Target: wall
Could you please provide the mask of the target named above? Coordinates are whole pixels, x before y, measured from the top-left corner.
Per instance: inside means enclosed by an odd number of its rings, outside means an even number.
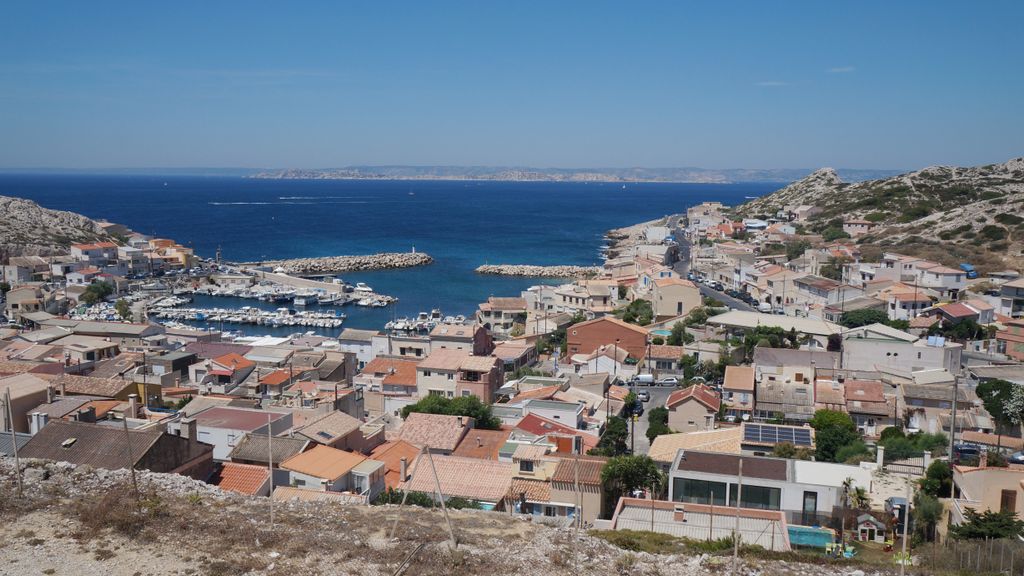
[[[668,421],[668,425],[671,430],[675,432],[685,432],[704,431],[713,429],[714,423],[714,413],[708,411],[706,407],[695,400],[690,400],[669,409]],[[709,427],[707,421],[707,416],[711,416],[711,422]],[[688,424],[691,421],[695,423],[692,425]]]

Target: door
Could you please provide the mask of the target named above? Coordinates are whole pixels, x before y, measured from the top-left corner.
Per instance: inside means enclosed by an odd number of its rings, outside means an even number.
[[[1016,497],[1017,495],[1015,490],[1001,490],[1000,507],[1000,512],[1016,512]]]
[[[805,491],[803,496],[802,519],[802,524],[807,525],[812,525],[816,524],[817,506],[817,500],[818,496],[816,492],[810,491]]]

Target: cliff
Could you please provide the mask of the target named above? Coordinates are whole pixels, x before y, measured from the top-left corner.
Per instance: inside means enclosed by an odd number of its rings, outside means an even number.
[[[47,209],[30,200],[0,195],[0,252],[11,256],[49,253],[59,249],[66,249],[70,244],[108,239],[107,235],[96,221],[76,213]]]
[[[831,168],[823,168],[775,192],[744,204],[737,208],[739,216],[774,216],[777,211],[803,205],[817,206],[823,210],[807,223],[808,231],[819,233],[842,226],[842,220],[864,219],[877,224],[868,234],[857,240],[862,246],[893,250],[936,259],[951,265],[968,260],[983,268],[1021,268],[1024,239],[1024,156],[1003,163],[972,167],[934,166],[897,176],[846,184]]]

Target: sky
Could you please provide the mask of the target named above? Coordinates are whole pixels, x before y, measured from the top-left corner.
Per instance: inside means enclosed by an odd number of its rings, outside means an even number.
[[[466,165],[557,167],[851,168],[912,169],[934,164],[975,165],[1002,161],[1024,154],[1023,2],[864,1],[852,2],[620,2],[587,1],[532,2],[456,2],[8,2],[0,19],[0,168],[241,167],[264,168],[324,168],[363,164]]]

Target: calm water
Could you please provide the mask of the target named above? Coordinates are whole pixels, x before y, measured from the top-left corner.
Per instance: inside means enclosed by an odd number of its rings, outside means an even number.
[[[241,261],[415,250],[430,253],[437,261],[428,267],[342,275],[348,282],[365,282],[379,292],[399,297],[397,305],[384,309],[346,308],[350,327],[379,328],[393,316],[409,316],[438,307],[446,314],[471,314],[488,295],[514,295],[541,280],[478,276],[472,270],[483,263],[599,265],[603,233],[610,229],[684,211],[689,206],[709,199],[731,204],[778,189],[777,183],[717,184],[651,184],[567,183],[252,180],[224,177],[58,176],[0,175],[0,195],[23,196],[50,208],[75,211],[96,219],[115,221],[143,233],[172,238],[195,249],[202,257],[213,256],[219,246],[225,259]],[[231,302],[221,298],[211,303],[220,306],[252,305],[254,301]],[[249,327],[263,334],[269,330]]]

